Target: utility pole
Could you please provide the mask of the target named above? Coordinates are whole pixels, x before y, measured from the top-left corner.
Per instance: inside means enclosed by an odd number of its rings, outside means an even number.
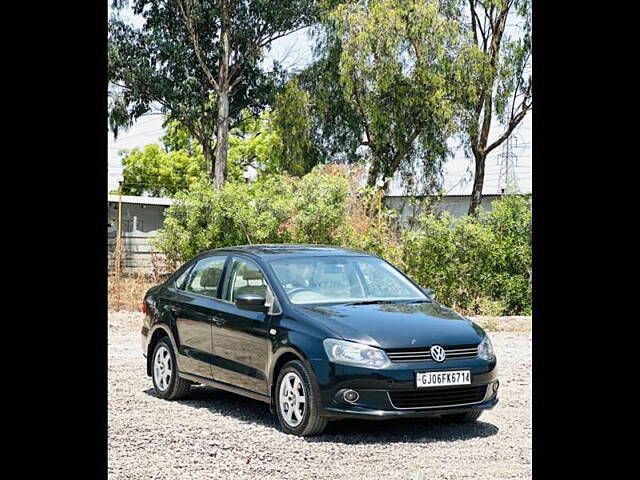
[[[121,248],[122,226],[122,181],[119,181],[119,187],[118,216],[118,224],[116,241],[115,264],[115,269],[116,281],[120,281],[121,259]]]
[[[518,190],[518,184],[515,169],[517,165],[517,156],[514,152],[514,148],[517,148],[517,140],[514,135],[510,135],[506,140],[502,148],[502,152],[498,156],[498,163],[500,166],[500,171],[498,181],[498,190],[502,189],[503,192],[512,193]]]

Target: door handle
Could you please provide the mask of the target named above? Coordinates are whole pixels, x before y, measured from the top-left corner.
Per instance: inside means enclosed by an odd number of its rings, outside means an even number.
[[[168,306],[169,311],[170,311],[175,314],[179,314],[180,310],[180,308],[174,305],[170,305],[172,306]]]
[[[219,327],[226,323],[226,320],[222,318],[216,316],[212,316],[212,319],[215,324]]]

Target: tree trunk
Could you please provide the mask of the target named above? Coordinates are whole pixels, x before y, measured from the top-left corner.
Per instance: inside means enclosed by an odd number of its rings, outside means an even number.
[[[485,172],[486,158],[491,148],[487,149],[492,117],[493,97],[493,89],[499,57],[500,47],[506,24],[509,11],[512,4],[506,1],[495,19],[490,21],[491,34],[490,39],[489,51],[487,52],[485,42],[485,53],[489,54],[489,60],[492,71],[491,77],[482,94],[479,103],[476,108],[476,124],[482,109],[483,119],[478,138],[476,131],[471,132],[472,145],[475,161],[474,181],[468,214],[476,217],[481,203]],[[476,27],[479,23],[475,22],[478,17],[475,11],[474,3],[470,2],[472,25],[476,45],[479,46]],[[488,15],[492,18],[492,12]],[[473,141],[477,138],[477,142]]]
[[[388,192],[389,187],[393,177],[393,175],[389,176],[386,176],[384,179],[382,187],[382,192],[384,196],[386,196]]]
[[[476,216],[481,203],[485,172],[486,154],[478,152],[474,154],[475,158],[475,163],[474,182],[471,197],[471,201],[468,213],[470,215]]]
[[[214,186],[216,190],[220,190],[224,184],[226,177],[226,169],[229,133],[229,99],[228,90],[222,90],[218,96],[218,115],[217,138],[217,143],[215,151],[215,161],[213,175]]]
[[[215,154],[214,150],[211,145],[211,139],[200,139],[200,143],[203,149],[203,154],[205,162],[205,170],[208,176],[212,183],[214,179],[214,171],[213,167],[215,159]]]
[[[217,103],[218,103],[217,141],[215,154],[214,177],[214,186],[216,190],[220,190],[224,184],[226,179],[229,130],[229,92],[230,88],[229,77],[229,62],[230,50],[229,41],[230,13],[228,4],[224,3],[222,11],[221,40],[221,50],[220,54],[218,86],[219,86]]]
[[[377,180],[377,179],[379,172],[379,162],[376,158],[372,158],[372,163],[368,173],[367,182],[367,186],[371,187],[375,187]]]

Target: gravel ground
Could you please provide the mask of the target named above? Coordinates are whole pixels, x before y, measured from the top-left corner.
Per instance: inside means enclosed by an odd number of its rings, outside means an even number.
[[[244,478],[331,479],[341,478],[364,479],[460,479],[475,478],[494,479],[531,478],[531,333],[493,332],[491,336],[498,358],[501,383],[500,403],[492,410],[483,413],[476,425],[445,425],[435,420],[396,420],[373,422],[346,420],[330,423],[322,436],[305,439],[281,433],[266,404],[207,387],[193,387],[189,399],[170,402],[156,398],[153,393],[151,379],[146,376],[140,344],[141,313],[109,313],[108,467],[110,479],[176,479]]]

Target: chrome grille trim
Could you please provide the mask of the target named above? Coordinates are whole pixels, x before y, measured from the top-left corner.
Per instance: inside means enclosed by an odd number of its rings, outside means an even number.
[[[430,347],[423,349],[408,349],[386,350],[387,355],[391,361],[396,363],[407,362],[432,361]],[[473,347],[466,347],[461,348],[457,346],[452,346],[450,347],[444,347],[446,356],[444,361],[445,363],[448,359],[477,358],[477,346]]]

